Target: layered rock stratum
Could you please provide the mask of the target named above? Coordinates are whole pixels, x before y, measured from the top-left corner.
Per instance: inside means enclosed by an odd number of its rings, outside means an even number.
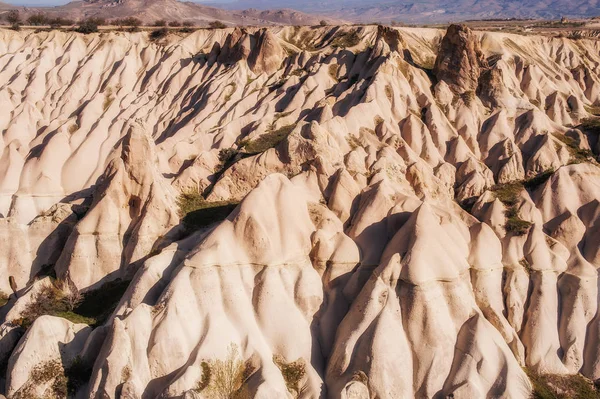
[[[185,37],[173,34],[160,41],[150,41],[145,33],[106,32],[86,36],[71,32],[0,31],[0,214],[0,289],[9,300],[0,310],[0,363],[4,365],[3,393],[10,398],[46,397],[115,398],[221,398],[210,387],[220,363],[235,354],[243,366],[239,396],[262,398],[528,398],[533,388],[526,372],[600,378],[600,329],[598,268],[600,264],[600,169],[599,165],[600,41],[474,32],[458,25],[445,30],[347,26],[327,28],[289,27],[197,31]],[[93,304],[111,313],[97,323],[72,318],[71,308],[27,320],[42,298],[91,298],[117,284],[128,287],[114,309],[103,301]]]

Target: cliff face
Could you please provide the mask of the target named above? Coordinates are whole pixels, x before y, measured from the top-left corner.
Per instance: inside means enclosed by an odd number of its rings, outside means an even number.
[[[159,43],[149,41],[144,33],[108,33],[84,36],[73,33],[0,31],[0,214],[0,291],[12,294],[0,313],[0,361],[7,364],[4,393],[10,397],[77,395],[96,398],[215,397],[215,381],[226,358],[233,361],[235,391],[257,398],[305,398],[496,397],[527,398],[532,388],[523,367],[538,373],[581,374],[592,380],[600,379],[598,280],[600,261],[600,131],[596,115],[600,101],[600,41],[474,32],[454,25],[448,31],[362,27],[202,30],[185,37],[171,35]],[[120,281],[131,281],[115,309],[108,297],[95,303],[108,317],[88,327],[66,311],[25,322],[43,295],[92,298]],[[185,198],[197,198],[194,206],[186,207]]]

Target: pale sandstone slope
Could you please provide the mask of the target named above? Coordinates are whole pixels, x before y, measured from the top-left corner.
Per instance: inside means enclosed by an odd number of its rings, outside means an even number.
[[[72,33],[0,31],[0,129],[2,133],[0,167],[2,252],[0,290],[11,293],[8,276],[14,277],[18,292],[1,311],[0,360],[9,362],[5,392],[10,396],[33,389],[34,363],[58,360],[68,370],[77,351],[91,375],[77,393],[83,398],[211,397],[195,390],[204,375],[203,363],[225,358],[232,344],[251,367],[244,384],[253,398],[349,398],[482,397],[527,398],[532,388],[522,366],[539,373],[578,374],[600,380],[598,294],[600,199],[599,136],[585,123],[600,105],[600,41],[474,32],[455,25],[448,30],[349,27],[207,30],[150,43],[144,33],[107,33],[84,36]],[[65,289],[87,292],[119,278],[132,281],[109,321],[93,330],[52,316],[40,317],[25,334],[15,323],[52,272],[67,283]],[[242,201],[224,221],[189,230],[176,213],[178,193],[202,193],[208,202]],[[305,365],[300,394],[287,389],[280,361]],[[53,388],[49,381],[35,388],[40,395]]]

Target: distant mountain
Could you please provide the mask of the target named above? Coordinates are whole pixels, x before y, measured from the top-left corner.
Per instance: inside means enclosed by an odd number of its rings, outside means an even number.
[[[77,0],[62,6],[50,7],[27,7],[0,3],[0,14],[11,9],[17,9],[21,12],[23,19],[32,13],[42,12],[54,17],[61,17],[78,20],[88,17],[98,17],[108,19],[135,17],[146,23],[151,23],[160,19],[168,21],[191,21],[201,26],[217,20],[229,25],[314,25],[319,23],[324,17],[318,15],[287,9],[262,10],[252,9],[237,11],[198,4],[198,3],[173,0]],[[341,21],[329,18],[325,19],[333,23]]]
[[[237,9],[250,7],[266,9],[276,7],[290,8],[309,13],[316,13],[355,22],[373,22],[377,21],[388,22],[394,20],[405,22],[444,22],[474,19],[517,18],[529,18],[556,19],[563,16],[576,17],[588,17],[600,15],[600,0],[442,0],[388,0],[372,1],[342,0],[325,2],[312,0],[238,0],[230,2],[214,2],[210,4],[231,9]]]

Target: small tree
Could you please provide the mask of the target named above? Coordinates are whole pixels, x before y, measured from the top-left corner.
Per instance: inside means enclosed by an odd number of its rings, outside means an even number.
[[[171,27],[179,27],[181,26],[181,22],[177,21],[170,21],[168,25]]]
[[[20,15],[18,10],[12,10],[8,12],[6,16],[6,20],[9,24],[13,25],[18,24],[21,22]]]
[[[328,25],[327,21],[323,20],[321,20],[320,23],[321,26],[326,26]]]
[[[57,17],[58,18],[48,19],[47,24],[52,28],[59,28],[62,26],[71,26],[75,23],[72,20],[63,18]]]
[[[162,28],[154,30],[155,31],[150,32],[149,38],[154,41],[165,37],[167,36],[169,32],[167,28],[166,27],[162,27]]]
[[[87,34],[91,33],[98,32],[98,25],[97,23],[94,19],[90,18],[81,22],[76,30],[76,31],[83,34]]]
[[[194,22],[190,21],[184,21],[182,25],[185,27],[193,27],[195,26]]]
[[[213,21],[209,23],[209,28],[214,29],[224,29],[227,27],[223,22],[219,21]]]
[[[27,23],[30,25],[37,26],[44,25],[48,24],[48,20],[47,16],[42,13],[34,13],[36,14],[32,14],[28,19],[27,17]]]
[[[165,27],[167,24],[165,20],[157,20],[154,22],[154,26],[159,27]]]
[[[137,27],[141,26],[142,24],[141,20],[138,19],[134,17],[128,17],[120,20],[118,20],[118,26]]]

